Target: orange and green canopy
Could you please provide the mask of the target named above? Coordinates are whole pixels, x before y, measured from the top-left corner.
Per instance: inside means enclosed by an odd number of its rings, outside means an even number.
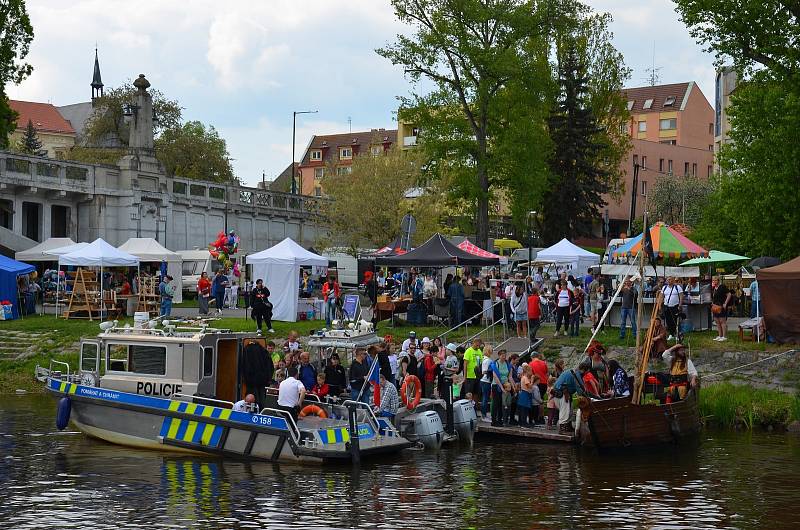
[[[653,245],[654,254],[657,259],[687,259],[701,257],[708,257],[709,252],[705,249],[662,222],[658,222],[649,229]],[[612,255],[615,258],[620,258],[636,256],[642,248],[644,234],[640,234],[615,250]]]

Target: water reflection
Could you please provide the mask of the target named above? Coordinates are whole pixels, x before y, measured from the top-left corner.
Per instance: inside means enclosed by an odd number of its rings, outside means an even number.
[[[707,432],[699,447],[661,448],[624,455],[599,456],[560,446],[517,444],[477,444],[473,450],[447,450],[436,453],[412,451],[391,458],[382,465],[309,467],[199,458],[123,448],[96,441],[74,432],[59,433],[54,428],[54,402],[40,397],[2,397],[0,407],[0,527],[29,528],[77,526],[220,527],[251,526],[275,527],[463,528],[640,527],[793,527],[800,475],[800,445],[794,437]]]

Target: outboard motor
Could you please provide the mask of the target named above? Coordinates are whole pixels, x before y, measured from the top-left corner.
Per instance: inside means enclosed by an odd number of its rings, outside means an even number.
[[[474,433],[477,427],[477,416],[473,401],[462,399],[453,403],[453,410],[454,426],[455,430],[458,434],[460,440],[467,442],[472,443]]]
[[[444,428],[437,412],[430,410],[416,414],[415,423],[415,433],[418,440],[424,445],[426,449],[434,449],[438,450],[442,445],[444,438]]]

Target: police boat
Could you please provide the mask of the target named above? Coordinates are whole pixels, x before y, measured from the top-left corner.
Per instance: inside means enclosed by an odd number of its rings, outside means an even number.
[[[312,412],[295,421],[290,414],[266,403],[248,413],[232,410],[234,402],[249,393],[240,370],[243,349],[253,341],[265,345],[266,339],[259,335],[212,328],[205,322],[198,327],[181,327],[179,322],[151,320],[138,327],[120,327],[116,321],[101,323],[101,332],[95,339],[81,340],[79,365],[75,371],[66,363],[52,359],[48,368],[36,367],[36,376],[58,400],[56,424],[61,430],[70,423],[87,435],[113,443],[132,447],[236,457],[253,460],[298,462],[359,461],[375,455],[398,452],[413,445],[392,426],[378,420],[369,406],[349,400],[324,404],[311,395],[303,405]]]

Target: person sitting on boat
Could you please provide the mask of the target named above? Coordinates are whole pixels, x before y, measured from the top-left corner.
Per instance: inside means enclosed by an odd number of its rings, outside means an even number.
[[[292,366],[288,370],[288,377],[280,383],[277,404],[278,408],[289,413],[296,422],[298,418],[298,414],[300,406],[305,398],[306,393],[306,389],[302,382],[297,379],[298,373],[297,367]]]
[[[652,360],[658,359],[668,347],[667,338],[667,330],[660,317],[656,317],[654,323],[652,342],[649,354],[649,358]]]
[[[598,380],[590,368],[583,373],[583,382],[586,393],[591,396],[596,398],[607,397],[611,397],[611,391],[607,392],[602,392]]]
[[[388,381],[384,374],[380,372],[379,380],[381,401],[380,406],[374,407],[376,414],[381,417],[386,417],[393,421],[399,407],[399,396],[395,385]]]
[[[330,357],[328,363],[325,368],[325,379],[330,389],[328,394],[339,397],[347,388],[347,376],[344,368],[340,363],[340,359],[338,354],[334,352]]]
[[[670,385],[667,394],[667,403],[685,399],[689,387],[696,388],[697,384],[698,373],[691,360],[686,356],[686,347],[680,343],[678,343],[665,351],[662,355],[663,360],[670,366]]]
[[[587,357],[584,359],[590,363],[590,370],[597,381],[598,385],[598,390],[597,395],[608,393],[611,389],[610,375],[607,362],[603,356],[606,354],[606,350],[602,344],[596,340],[592,340],[587,349]]]
[[[233,411],[240,412],[253,413],[258,411],[256,402],[254,394],[247,394],[243,400],[240,400],[235,403],[232,408]]]
[[[559,411],[558,423],[560,434],[570,434],[573,430],[571,423],[571,397],[575,394],[584,394],[585,390],[583,386],[583,376],[592,367],[589,361],[582,361],[576,370],[565,370],[557,379],[553,387],[553,395],[556,399],[556,405]]]
[[[328,396],[330,392],[330,385],[326,383],[326,377],[325,373],[318,373],[317,376],[315,385],[312,387],[311,392],[322,400]]]
[[[609,371],[613,382],[613,397],[630,397],[631,392],[628,374],[615,358],[608,362]]]
[[[299,354],[300,364],[298,369],[299,379],[304,385],[307,391],[311,391],[317,381],[317,371],[315,367],[310,364],[310,354],[307,352],[303,352]]]

